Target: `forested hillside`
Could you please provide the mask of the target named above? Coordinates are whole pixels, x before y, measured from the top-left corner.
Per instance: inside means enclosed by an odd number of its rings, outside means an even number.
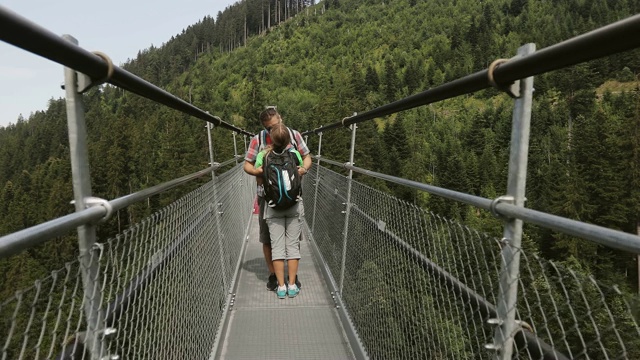
[[[317,4],[297,3],[274,12],[275,2],[241,1],[214,19],[207,17],[167,42],[163,47],[143,50],[124,67],[201,108],[249,131],[258,130],[257,115],[265,105],[277,105],[288,125],[301,130],[309,130],[486,68],[494,59],[512,57],[520,45],[533,41],[539,49],[640,12],[640,0],[613,1],[601,0],[456,0],[327,0]],[[527,207],[636,234],[640,224],[640,51],[632,51],[536,77],[527,185]],[[503,194],[506,187],[512,104],[511,98],[494,90],[488,90],[359,125],[355,165],[489,198]],[[108,85],[85,94],[94,195],[110,199],[204,168],[209,160],[204,123]],[[72,212],[72,196],[64,100],[52,100],[47,110],[0,131],[0,236]],[[636,255],[623,253],[539,228],[525,228],[525,244],[532,252],[630,292],[637,291]],[[75,255],[75,240],[72,236],[0,262],[0,299]],[[362,178],[365,182],[451,219],[457,219],[500,237],[502,224],[490,215],[425,194]],[[100,228],[101,235],[124,227],[171,200],[165,197],[128,209]],[[339,130],[323,134],[323,156],[340,161],[348,160],[349,132]],[[232,135],[224,129],[214,130],[215,160],[227,160],[233,155]],[[313,152],[318,139],[308,138]]]

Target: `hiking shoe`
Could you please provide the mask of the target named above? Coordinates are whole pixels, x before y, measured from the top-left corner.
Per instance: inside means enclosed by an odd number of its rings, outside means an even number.
[[[279,299],[283,299],[286,297],[287,293],[287,287],[285,286],[278,286],[276,292],[277,296]]]
[[[299,294],[300,290],[295,284],[293,285],[289,285],[287,293],[290,298],[294,298],[295,297]]]
[[[273,273],[269,275],[268,280],[266,286],[268,291],[275,291],[278,286],[277,281],[276,275]]]
[[[299,290],[301,288],[301,284],[299,280],[298,275],[296,275],[295,283]],[[285,279],[285,283],[287,283],[288,285],[289,279],[288,274]]]

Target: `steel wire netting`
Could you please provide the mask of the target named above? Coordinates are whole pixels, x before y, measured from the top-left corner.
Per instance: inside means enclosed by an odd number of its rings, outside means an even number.
[[[240,165],[186,195],[124,231],[100,243],[90,255],[93,262],[98,262],[100,270],[95,291],[103,295],[98,307],[107,329],[96,334],[96,341],[103,348],[102,355],[117,355],[122,359],[192,359],[209,357],[222,317],[228,291],[241,250],[250,215],[253,198],[250,180]],[[14,296],[0,302],[0,313],[3,317],[1,332],[2,359],[56,359],[64,354],[67,358],[90,359],[89,352],[84,349],[88,342],[84,337],[87,323],[83,309],[89,300],[84,301],[81,263],[79,259],[65,264],[64,268],[52,271],[48,277],[36,281],[34,286],[16,292]]]
[[[423,358],[446,359],[487,359],[496,355],[484,345],[492,343],[496,327],[487,321],[495,316],[501,271],[501,252],[504,242],[352,180],[350,190],[348,177],[316,165],[305,178],[304,193],[308,237],[314,241],[330,271],[351,320],[368,355],[375,359],[404,359]],[[116,354],[123,358],[148,359],[208,358],[221,320],[229,286],[241,251],[253,195],[251,180],[238,166],[211,181],[98,246],[90,255],[100,270],[95,282],[99,284],[101,320],[115,332],[98,333],[97,343],[104,348],[103,354]],[[543,259],[531,250],[512,249],[520,254],[519,292],[516,319],[540,341],[571,359],[640,359],[640,331],[636,319],[638,308],[635,299],[571,266]],[[84,298],[81,261],[73,261],[0,303],[2,359],[58,358],[62,353],[88,359],[83,334],[87,327]],[[542,359],[536,349],[518,343],[514,359]],[[352,206],[347,210],[348,196]]]
[[[494,317],[498,298],[502,245],[500,240],[454,221],[449,220],[355,181],[351,185],[351,208],[344,237],[349,178],[324,167],[314,166],[305,180],[304,192],[308,237],[315,242],[338,288],[342,270],[342,255],[345,251],[344,281],[341,295],[350,318],[367,353],[372,359],[485,359],[495,357],[495,352],[484,347],[492,343],[496,327],[487,321]],[[528,348],[518,343],[513,358],[538,359],[544,345],[571,359],[640,359],[640,331],[635,316],[637,309],[633,298],[563,265],[540,258],[535,252],[528,253],[526,249],[512,249],[520,254],[519,292],[516,313],[517,322],[524,328],[531,328],[530,338],[537,338],[543,343],[535,342]],[[346,252],[342,245],[346,237]]]

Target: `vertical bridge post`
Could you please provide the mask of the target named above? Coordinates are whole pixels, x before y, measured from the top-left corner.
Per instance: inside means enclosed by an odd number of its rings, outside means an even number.
[[[100,248],[96,246],[96,227],[93,223],[77,227],[79,248],[81,273],[83,288],[83,305],[87,328],[84,337],[85,350],[89,351],[91,360],[101,359],[103,352],[107,350],[104,345],[104,315],[101,309],[102,303],[102,292],[99,265],[101,254]],[[65,77],[64,90],[65,88],[67,117],[75,208],[76,212],[82,211],[87,208],[87,199],[92,196],[87,141],[87,133],[81,94],[78,90],[78,73],[73,69],[65,67],[64,71]],[[70,35],[63,35],[62,38],[78,46],[78,41]]]
[[[220,208],[222,204],[218,202],[216,179],[215,170],[212,170],[212,192],[213,202],[211,210],[213,216],[215,220],[217,235],[217,241],[219,246],[220,260],[220,264],[223,276],[223,284],[225,291],[229,291],[226,266],[226,255],[225,257],[220,221],[221,210]],[[207,130],[209,150],[210,162],[211,166],[214,166],[214,158],[212,136],[211,131],[214,125],[208,122],[207,123]]]
[[[317,203],[318,191],[320,176],[320,161],[322,142],[322,132],[321,132],[317,135],[319,135],[319,139],[317,157],[318,155],[316,174],[315,185],[315,189],[314,202],[312,220],[311,233],[313,234],[314,233],[315,225],[316,213]]]
[[[236,131],[232,132],[233,136],[234,152],[234,156],[235,162],[237,165],[239,161],[238,156],[238,152],[236,138]]]
[[[505,219],[501,255],[501,265],[497,311],[497,319],[492,320],[497,326],[494,335],[494,344],[489,346],[497,350],[495,359],[506,360],[512,359],[514,336],[518,330],[515,320],[517,305],[518,287],[523,221],[518,219]],[[533,85],[533,76],[520,80],[520,95],[515,101],[512,122],[511,144],[507,190],[506,196],[495,200],[496,205],[499,200],[508,201],[519,207],[524,207],[529,143]],[[525,56],[535,51],[535,44],[530,43],[522,46],[518,49],[517,56]]]
[[[351,206],[351,192],[353,172],[352,170],[349,170],[347,190],[347,194],[344,226],[343,233],[343,248],[339,286],[340,295],[342,296],[342,292],[344,283],[344,277],[346,261],[346,257],[347,245],[349,222]],[[353,166],[354,162],[355,145],[356,137],[356,132],[357,126],[355,123],[351,125],[352,136],[351,141],[349,164]]]

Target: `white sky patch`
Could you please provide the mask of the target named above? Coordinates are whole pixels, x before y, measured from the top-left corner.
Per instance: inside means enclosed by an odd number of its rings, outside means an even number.
[[[70,34],[78,40],[81,47],[89,51],[98,50],[108,54],[115,64],[121,64],[136,57],[139,51],[148,48],[152,45],[159,47],[173,36],[179,34],[187,27],[194,24],[207,15],[214,17],[237,0],[154,0],[152,8],[149,1],[133,0],[110,0],[107,7],[104,2],[81,0],[0,0],[0,5],[56,35]],[[64,79],[64,66],[0,41],[0,127],[15,122],[20,113],[26,118],[32,112],[46,109],[49,99],[63,97],[65,92],[59,88]]]
[[[21,80],[32,79],[36,77],[37,73],[33,69],[22,67],[8,66],[4,66],[0,65],[0,79]]]

